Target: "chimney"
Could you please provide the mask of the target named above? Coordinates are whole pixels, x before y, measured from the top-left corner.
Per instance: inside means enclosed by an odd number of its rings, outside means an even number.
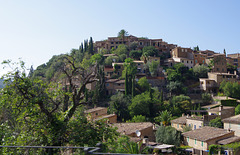
[[[223,105],[220,105],[219,107],[219,111],[222,111],[223,109]]]

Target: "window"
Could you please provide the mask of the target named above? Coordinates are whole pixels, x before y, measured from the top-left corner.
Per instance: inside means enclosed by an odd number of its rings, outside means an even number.
[[[195,142],[195,146],[197,142],[195,138],[195,140],[194,144]]]
[[[231,123],[229,123],[229,127],[231,130]]]
[[[113,44],[113,42],[110,43]]]
[[[141,45],[142,45],[142,42],[138,43]]]
[[[191,63],[192,65],[192,60]]]
[[[187,142],[189,142],[189,137],[187,137]]]
[[[188,61],[187,62],[188,64]]]
[[[196,125],[194,125],[194,130],[196,130]]]
[[[201,145],[203,148],[203,141],[201,141]]]
[[[204,59],[203,62],[204,64]]]
[[[179,128],[179,124],[177,124],[177,128]]]
[[[98,114],[99,113],[95,113],[96,117]]]
[[[108,88],[109,84],[109,83],[107,83],[106,85]]]
[[[195,60],[195,63],[197,63],[197,60]]]
[[[184,63],[184,60],[182,60],[182,63]]]

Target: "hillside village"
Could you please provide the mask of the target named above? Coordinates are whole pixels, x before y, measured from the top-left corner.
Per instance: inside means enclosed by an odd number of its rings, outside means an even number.
[[[226,50],[220,51],[202,50],[197,46],[192,48],[182,47],[178,45],[168,43],[160,39],[151,39],[129,35],[125,30],[121,30],[117,37],[109,37],[105,40],[100,41],[86,40],[80,45],[79,49],[73,49],[70,53],[65,55],[53,56],[48,63],[38,66],[36,70],[31,69],[28,78],[32,80],[36,79],[40,79],[48,83],[54,83],[57,85],[49,90],[53,90],[59,87],[64,95],[60,100],[64,100],[63,107],[58,106],[58,102],[54,102],[49,100],[46,102],[52,102],[54,106],[63,108],[64,115],[70,116],[64,120],[70,121],[72,116],[74,119],[81,116],[75,115],[69,115],[72,107],[76,105],[75,110],[80,104],[73,103],[76,101],[84,105],[82,112],[86,117],[86,121],[93,122],[101,121],[111,127],[116,127],[116,131],[123,136],[127,136],[131,142],[137,144],[141,141],[143,144],[142,148],[146,146],[151,149],[150,153],[163,154],[195,154],[206,155],[210,153],[226,152],[231,153],[239,153],[240,143],[240,107],[239,103],[240,95],[239,74],[240,66],[240,53],[228,54]],[[108,143],[109,147],[105,152],[114,152],[113,146]],[[75,64],[80,64],[81,71],[77,71],[78,65]],[[2,117],[5,122],[8,118],[3,115]],[[38,109],[42,110],[41,104],[37,103],[40,107]],[[99,139],[90,144],[100,141]],[[29,92],[27,88],[23,91]],[[34,89],[30,91],[38,91]],[[54,108],[50,109],[54,112]],[[28,116],[25,120],[29,120]],[[75,144],[83,144],[76,142]]]

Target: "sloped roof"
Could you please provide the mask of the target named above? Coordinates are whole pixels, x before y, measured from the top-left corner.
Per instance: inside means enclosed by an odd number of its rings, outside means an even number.
[[[222,122],[227,123],[239,124],[240,122],[240,115],[236,115],[228,118],[223,119]]]
[[[189,131],[182,134],[183,136],[188,137],[192,139],[195,139],[201,141],[206,141],[220,137],[226,135],[230,133],[234,133],[233,131],[229,131],[225,129],[218,128],[206,126],[195,130]]]
[[[118,128],[117,131],[122,134],[124,134],[124,131],[126,135],[130,135],[134,133],[138,130],[140,131],[147,128],[152,127],[153,127],[153,124],[150,122],[141,122],[139,123],[116,123],[112,124],[113,127],[117,127]]]
[[[173,120],[171,120],[171,123],[183,124],[184,126],[186,124],[186,120],[187,116],[184,116],[177,118]]]
[[[239,142],[240,141],[240,137],[236,136],[232,136],[234,137],[231,137],[218,141],[218,145],[219,144],[223,145],[228,144],[236,142]]]
[[[103,107],[97,107],[95,108],[89,109],[84,112],[86,113],[90,113],[94,112],[105,109],[107,108]]]

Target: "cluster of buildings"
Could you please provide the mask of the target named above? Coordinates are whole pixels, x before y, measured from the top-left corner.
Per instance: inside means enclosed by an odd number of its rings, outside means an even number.
[[[170,57],[161,61],[159,57],[149,57],[144,60],[136,60],[134,61],[137,66],[138,71],[137,73],[136,80],[142,77],[147,77],[148,81],[160,89],[164,87],[165,81],[166,79],[164,75],[162,66],[172,67],[175,63],[182,63],[190,69],[197,65],[202,65],[211,66],[211,70],[208,74],[208,78],[200,78],[199,80],[200,82],[199,89],[203,91],[214,93],[218,91],[220,84],[223,80],[227,81],[236,82],[238,77],[237,76],[237,72],[231,73],[227,71],[227,64],[229,64],[237,67],[238,70],[240,70],[240,54],[230,54],[226,55],[226,53],[222,54],[216,53],[213,51],[208,50],[202,51],[194,51],[193,49],[180,47],[174,44],[169,44],[161,39],[156,39],[140,38],[130,35],[123,38],[115,37],[110,37],[103,41],[96,41],[94,46],[96,50],[104,49],[109,51],[112,49],[116,49],[120,44],[124,44],[130,47],[134,43],[137,49],[141,49],[146,46],[153,46],[159,51],[159,55],[165,53],[165,55],[169,55]],[[118,76],[122,74],[123,66],[124,62],[115,62],[111,64],[113,65],[103,67],[107,81],[106,82],[107,94],[110,95],[115,93],[118,91],[124,91],[124,80],[113,79],[114,76]],[[153,76],[148,75],[144,66],[147,63],[153,61],[158,61],[162,63],[158,70],[158,74],[153,77]],[[105,59],[109,56],[113,56],[116,54],[104,54]]]
[[[217,93],[221,82],[224,81],[237,82],[238,76],[236,70],[232,73],[227,71],[227,64],[235,66],[239,72],[240,68],[240,54],[220,54],[210,50],[200,51],[195,51],[190,48],[179,47],[173,44],[169,44],[161,39],[155,39],[139,38],[130,35],[124,38],[124,39],[116,37],[110,37],[106,40],[102,41],[97,41],[95,44],[95,50],[103,49],[110,50],[114,48],[115,50],[121,43],[130,46],[134,43],[137,47],[137,49],[141,49],[145,46],[154,46],[160,53],[167,53],[171,56],[165,60],[161,60],[160,57],[148,57],[144,60],[133,60],[137,68],[136,81],[145,76],[150,84],[161,89],[166,85],[166,78],[162,67],[159,64],[157,74],[153,76],[146,71],[145,64],[154,61],[159,61],[163,66],[171,67],[178,63],[182,63],[190,69],[197,65],[203,65],[210,66],[211,70],[208,73],[208,78],[199,78],[199,88],[200,90],[212,93]],[[223,106],[201,111],[207,113],[207,114],[201,116],[189,115],[183,115],[180,117],[171,121],[171,126],[182,132],[186,126],[192,130],[183,133],[184,140],[184,144],[193,147],[193,153],[205,155],[208,154],[210,144],[217,144],[222,145],[240,141],[240,115],[235,116],[235,107]],[[88,114],[88,119],[94,120],[104,119],[113,126],[118,128],[117,131],[124,135],[128,135],[133,139],[147,139],[150,141],[155,141],[155,136],[154,134],[156,130],[155,125],[149,122],[135,123],[117,123],[117,116],[114,114],[107,115],[107,108],[98,107],[93,109],[88,110],[84,113]],[[106,93],[108,95],[116,94],[116,92],[125,92],[125,81],[114,77],[120,77],[124,68],[124,62],[113,62],[112,65],[104,66]],[[223,129],[219,128],[209,127],[209,122],[219,116],[225,125]],[[89,90],[94,89],[94,84],[86,86]],[[115,54],[104,54],[104,57],[115,56]],[[141,134],[137,135],[139,131]]]
[[[183,116],[178,118],[171,121],[171,126],[178,130],[183,132],[186,128],[187,126],[189,127],[191,131],[185,132],[182,134],[184,138],[184,144],[192,147],[193,149],[192,148],[193,153],[203,155],[207,155],[209,151],[209,146],[213,144],[223,145],[232,143],[236,142],[240,142],[240,115],[235,115],[235,107],[225,106],[219,105],[221,106],[210,109],[206,110],[201,110],[201,112],[206,112],[207,114],[208,115],[198,116],[193,115],[191,116],[187,115],[187,116],[183,115]],[[220,117],[224,125],[223,129],[221,128],[209,127],[209,123],[211,120],[217,118],[215,117]]]

